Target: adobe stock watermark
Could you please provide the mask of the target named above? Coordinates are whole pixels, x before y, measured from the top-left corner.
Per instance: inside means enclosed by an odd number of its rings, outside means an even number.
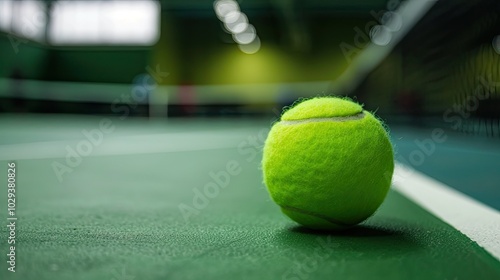
[[[491,96],[491,92],[495,92],[495,88],[500,88],[500,82],[496,81],[493,81],[491,74],[486,77],[480,76],[477,77],[478,83],[472,94],[467,96],[460,104],[454,103],[451,108],[450,108],[443,113],[443,119],[446,123],[450,123],[453,130],[458,130],[461,128],[464,121],[470,118],[472,113],[478,110],[481,101],[487,100]]]
[[[453,104],[451,108],[445,110],[442,117],[444,122],[452,124],[451,128],[454,130],[458,130],[461,126],[463,121],[471,117],[471,114],[479,108],[479,102],[489,98],[491,92],[494,92],[495,88],[500,87],[500,82],[493,81],[491,75],[486,78],[482,76],[477,77],[478,83],[472,94],[468,96],[461,104]],[[415,139],[414,142],[417,148],[410,152],[407,159],[400,155],[396,157],[396,160],[403,164],[402,165],[398,173],[394,174],[393,182],[402,182],[413,173],[413,169],[408,167],[418,167],[424,164],[427,158],[431,156],[435,153],[437,144],[443,143],[448,140],[448,136],[444,129],[440,128],[435,128],[431,131],[431,135],[423,140]],[[388,178],[390,174],[385,174],[386,178]]]
[[[115,131],[116,127],[112,120],[108,118],[102,118],[97,125],[97,128],[89,130],[83,129],[81,132],[83,139],[78,142],[73,146],[69,145],[65,146],[66,154],[63,161],[52,161],[52,168],[59,182],[63,182],[65,175],[74,171],[77,167],[81,165],[85,157],[91,155],[95,148],[101,145],[104,141],[106,136]],[[149,65],[145,69],[149,75],[143,75],[139,83],[132,87],[131,92],[123,94],[112,102],[110,110],[114,113],[121,113],[119,119],[124,120],[130,115],[131,111],[140,104],[148,101],[149,95],[157,86],[157,83],[161,82],[164,78],[168,77],[169,73],[161,71],[158,64],[154,70]]]
[[[20,12],[21,17],[17,18],[16,23],[12,28],[15,29],[13,32],[8,34],[7,36],[14,51],[16,55],[20,52],[19,48],[21,44],[26,44],[29,40],[26,38],[35,39],[39,37],[45,36],[44,31],[46,26],[48,15],[47,10],[41,7],[45,4],[42,2],[35,1],[31,3],[40,7],[34,9],[30,9],[31,13],[25,14]]]
[[[313,254],[309,255],[303,254],[302,261],[295,261],[293,266],[282,275],[281,280],[302,280],[309,279],[313,273],[317,271],[320,267],[332,253],[335,246],[331,236],[329,235],[325,237],[317,237],[316,240],[319,246],[315,247]]]
[[[65,146],[66,151],[65,162],[53,161],[52,166],[54,172],[60,183],[63,181],[63,177],[66,173],[70,173],[82,163],[83,159],[88,156],[93,152],[94,148],[102,144],[105,135],[111,133],[115,130],[115,126],[111,120],[112,119],[105,118],[100,121],[97,129],[93,129],[89,131],[84,129],[81,132],[85,139],[81,140],[73,147],[69,145]]]
[[[231,182],[231,178],[238,175],[242,172],[242,168],[237,160],[229,160],[226,164],[225,169],[217,172],[209,172],[210,181],[201,188],[193,188],[193,196],[191,206],[183,203],[179,204],[178,208],[186,223],[193,216],[200,215],[200,211],[208,207],[211,200],[219,196],[221,189],[228,187]]]
[[[238,152],[241,155],[246,156],[246,161],[251,162],[256,159],[258,155],[262,153],[262,149],[266,140],[267,136],[269,132],[269,128],[263,128],[255,135],[251,135],[247,137],[247,139],[243,141],[237,146]]]
[[[391,177],[391,174],[384,174],[385,178],[392,181],[394,183],[404,182],[413,172],[413,168],[408,168],[409,166],[414,167],[418,167],[424,164],[427,158],[431,156],[435,153],[437,145],[445,142],[448,137],[443,129],[439,128],[436,128],[432,130],[430,137],[423,139],[424,140],[415,139],[414,142],[416,144],[417,148],[411,151],[406,158],[401,155],[397,155],[396,158],[397,161],[403,164],[400,172],[394,173]]]
[[[130,94],[126,93],[123,94],[118,98],[112,101],[111,108],[112,113],[121,113],[120,120],[126,119],[130,114],[132,110],[137,108],[138,105],[143,103],[148,102],[150,93],[157,88],[158,83],[162,82],[162,81],[171,74],[168,72],[162,72],[159,65],[157,65],[155,70],[148,65],[145,69],[148,74],[143,74],[138,82],[132,89]]]
[[[372,42],[377,45],[384,45],[388,44],[392,37],[392,32],[396,32],[401,28],[403,23],[401,15],[395,11],[402,3],[400,0],[389,0],[387,3],[388,10],[370,11],[370,14],[374,19],[365,24],[364,28],[356,27],[353,28],[355,34],[353,40],[353,45],[342,41],[339,46],[346,60],[350,63],[353,61],[354,57],[358,55],[369,42]]]
[[[255,160],[257,156],[261,154],[270,129],[276,120],[272,119],[269,123],[269,127],[261,128],[258,133],[254,135],[248,135],[247,139],[238,144],[237,149],[239,154],[246,157],[246,162],[251,162]],[[274,108],[272,109],[275,118],[280,119],[281,113],[278,109]]]
[[[185,222],[188,222],[192,217],[200,214],[202,210],[208,207],[211,200],[215,199],[220,193],[221,190],[229,186],[232,177],[237,176],[244,170],[240,162],[235,160],[231,160],[226,163],[225,169],[218,172],[211,171],[208,175],[212,180],[206,184],[201,188],[193,188],[193,197],[191,202],[189,205],[184,203],[179,204],[178,208]],[[248,136],[246,140],[241,141],[236,147],[239,155],[246,156],[246,162],[253,162],[262,151],[262,148],[269,132],[269,128],[263,128],[255,135]],[[274,108],[273,113],[278,116],[281,114],[278,110]],[[271,124],[275,121],[272,119]]]

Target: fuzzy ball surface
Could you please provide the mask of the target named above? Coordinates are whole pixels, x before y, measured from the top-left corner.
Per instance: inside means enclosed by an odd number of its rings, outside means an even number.
[[[369,112],[363,110],[362,106],[347,99],[331,97],[320,97],[304,101],[286,111],[282,116],[280,121],[274,124],[265,143],[262,166],[265,184],[272,198],[281,208],[282,212],[295,221],[309,228],[329,230],[345,229],[357,224],[371,216],[383,202],[390,187],[394,166],[393,150],[387,131],[379,120]]]

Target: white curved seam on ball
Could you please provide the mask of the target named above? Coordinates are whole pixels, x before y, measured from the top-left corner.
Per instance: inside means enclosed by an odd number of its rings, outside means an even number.
[[[343,122],[363,119],[365,115],[364,111],[355,115],[338,117],[320,118],[313,118],[298,120],[286,120],[279,122],[282,124],[287,125],[303,123],[324,122]]]

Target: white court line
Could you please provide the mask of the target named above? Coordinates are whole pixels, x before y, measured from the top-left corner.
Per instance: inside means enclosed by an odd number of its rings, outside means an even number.
[[[104,135],[102,142],[97,145],[92,145],[92,150],[88,157],[97,156],[163,153],[189,151],[198,151],[218,149],[237,148],[239,143],[245,140],[250,134],[248,130],[243,130],[233,129],[231,130],[209,131],[178,133],[167,133],[143,135],[119,136]],[[0,145],[0,160],[42,159],[55,158],[65,158],[68,154],[68,149],[76,150],[79,143],[88,139],[82,135],[81,140],[57,141],[53,141],[29,143]]]
[[[395,169],[395,173],[393,185],[396,190],[409,198],[442,220],[458,230],[474,241],[497,259],[500,260],[500,212],[473,199],[411,168],[401,164],[397,163]]]

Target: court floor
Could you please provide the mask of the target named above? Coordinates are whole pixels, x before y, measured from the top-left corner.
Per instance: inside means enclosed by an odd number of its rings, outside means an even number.
[[[181,120],[153,121],[98,117],[5,115],[0,120],[0,216],[6,226],[15,221],[15,273],[8,272],[10,245],[6,243],[13,231],[7,226],[1,227],[1,249],[0,279],[108,279],[112,280],[153,279],[476,279],[500,279],[500,230],[499,147],[491,141],[462,137],[451,132],[445,132],[446,139],[432,137],[433,129],[411,129],[402,125],[390,127],[399,162],[392,189],[382,207],[362,225],[341,233],[319,233],[302,228],[284,216],[270,199],[263,184],[260,167],[261,151],[271,120]],[[8,163],[16,163],[16,186],[14,216],[7,211]]]

